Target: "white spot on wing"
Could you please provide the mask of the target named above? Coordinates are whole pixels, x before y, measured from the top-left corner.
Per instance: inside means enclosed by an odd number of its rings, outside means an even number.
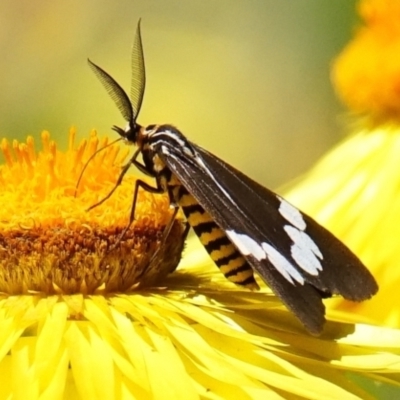
[[[306,224],[300,211],[295,207],[279,196],[277,196],[281,203],[279,209],[279,213],[291,224],[297,228],[302,231],[306,228]]]
[[[263,250],[265,251],[267,255],[269,260],[272,264],[283,277],[288,281],[294,285],[293,279],[299,283],[304,285],[304,279],[301,275],[291,263],[278,251],[269,244],[264,242],[262,245]]]
[[[260,260],[265,259],[266,255],[265,251],[262,248],[256,241],[245,234],[239,234],[232,230],[225,230],[228,237],[237,248],[241,254],[245,255],[251,255],[260,261]]]
[[[318,247],[308,234],[293,227],[288,225],[283,228],[289,236],[293,242],[293,245],[291,247],[291,254],[293,258],[299,266],[301,268],[308,273],[316,277],[322,269],[321,261],[323,257]]]
[[[304,284],[304,279],[298,270],[277,250],[267,243],[258,244],[256,241],[247,235],[238,233],[232,230],[227,230],[226,233],[228,237],[241,253],[245,256],[251,255],[259,261],[260,261],[268,257],[268,259],[276,269],[286,280],[292,284],[296,281],[301,284]]]

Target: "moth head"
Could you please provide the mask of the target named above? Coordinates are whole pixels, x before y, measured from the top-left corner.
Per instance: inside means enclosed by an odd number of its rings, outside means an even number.
[[[118,133],[119,136],[123,139],[126,144],[136,144],[138,139],[139,132],[142,127],[134,121],[131,121],[126,124],[125,129],[115,125],[111,129]]]

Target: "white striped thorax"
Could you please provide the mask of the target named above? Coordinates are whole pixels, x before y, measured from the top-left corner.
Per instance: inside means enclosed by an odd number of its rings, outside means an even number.
[[[150,147],[155,151],[158,146],[164,144],[174,147],[172,148],[177,148],[182,149],[188,146],[187,142],[182,135],[178,134],[178,131],[173,131],[163,126],[158,126],[157,129],[150,133],[149,137]]]
[[[151,153],[147,156],[152,160],[153,165],[152,169],[157,175],[165,168],[165,164],[160,157],[160,153],[170,157],[174,157],[174,150],[179,149],[179,152],[184,154],[189,157],[195,157],[195,152],[185,137],[176,129],[167,125],[160,126],[158,125],[152,125],[143,130],[142,137],[142,144],[138,143],[144,153],[149,152]]]
[[[142,149],[146,147],[151,149],[151,138],[158,128],[158,125],[151,125],[147,127],[140,127],[139,132],[137,139],[137,146]]]

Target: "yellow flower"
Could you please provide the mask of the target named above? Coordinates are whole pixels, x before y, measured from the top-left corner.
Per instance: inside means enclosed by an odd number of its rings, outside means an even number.
[[[350,109],[357,113],[365,114],[375,122],[388,122],[389,120],[400,121],[400,30],[400,2],[396,0],[361,0],[359,4],[359,11],[364,23],[358,30],[354,38],[347,46],[335,62],[332,75],[338,95]]]
[[[72,130],[68,152],[59,152],[47,133],[42,134],[43,150],[37,153],[30,137],[25,144],[1,144],[7,162],[0,170],[2,204],[0,232],[2,256],[0,314],[0,399],[261,399],[305,398],[314,399],[369,399],[369,395],[347,378],[347,372],[395,383],[400,373],[399,332],[388,329],[328,322],[323,337],[311,337],[267,288],[252,292],[236,287],[224,277],[212,263],[202,247],[192,237],[183,263],[178,271],[166,276],[176,266],[181,248],[182,224],[177,221],[174,236],[159,257],[155,274],[143,284],[142,277],[146,276],[151,255],[158,246],[162,231],[171,215],[167,198],[141,193],[135,222],[116,248],[112,248],[127,223],[135,178],[128,177],[108,201],[88,212],[87,208],[101,199],[112,189],[126,155],[117,156],[118,150],[114,145],[99,153],[89,164],[74,196],[77,181],[84,164],[96,148],[105,146],[107,140],[97,145],[97,137],[93,134],[88,143],[74,147]],[[387,339],[381,344],[376,339],[382,335]],[[145,271],[138,275],[131,271],[139,268]]]
[[[16,294],[36,292],[48,294],[57,293],[105,293],[117,290],[125,290],[139,284],[151,284],[155,278],[161,279],[177,266],[182,245],[172,243],[162,247],[165,253],[161,252],[145,271],[150,256],[158,246],[163,229],[170,217],[168,198],[159,196],[156,203],[154,196],[140,190],[136,212],[136,219],[122,239],[118,242],[122,231],[128,224],[129,211],[131,206],[134,181],[132,177],[125,179],[115,196],[111,196],[106,205],[100,205],[87,213],[87,208],[105,197],[113,187],[120,171],[120,165],[127,155],[127,151],[118,158],[119,146],[110,146],[96,156],[88,165],[78,187],[76,187],[83,165],[99,146],[107,146],[107,139],[100,143],[95,133],[75,149],[74,144],[75,131],[71,130],[69,138],[69,149],[65,154],[57,150],[55,142],[51,141],[47,131],[42,134],[43,151],[36,155],[33,138],[28,136],[27,143],[12,142],[12,147],[4,138],[0,146],[7,164],[0,170],[1,194],[0,225],[2,246],[0,250],[0,293]],[[174,236],[178,235],[183,226],[178,222],[174,228]],[[160,261],[167,255],[171,258],[160,266]]]

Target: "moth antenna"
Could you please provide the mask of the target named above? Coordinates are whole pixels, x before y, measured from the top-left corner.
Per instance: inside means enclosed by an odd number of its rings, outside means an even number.
[[[142,43],[141,32],[141,20],[139,19],[135,35],[131,56],[131,72],[132,70],[131,79],[131,102],[134,114],[135,121],[141,109],[146,82],[145,65],[144,56]]]
[[[115,140],[101,148],[95,151],[89,158],[84,165],[77,181],[75,189],[74,196],[76,198],[80,182],[86,169],[89,164],[98,153],[113,145],[119,141],[122,140],[122,137]]]
[[[88,63],[90,67],[103,85],[106,90],[116,105],[125,120],[132,124],[134,120],[134,115],[132,105],[128,96],[121,86],[117,83],[115,79],[111,77],[108,73],[88,59]]]

